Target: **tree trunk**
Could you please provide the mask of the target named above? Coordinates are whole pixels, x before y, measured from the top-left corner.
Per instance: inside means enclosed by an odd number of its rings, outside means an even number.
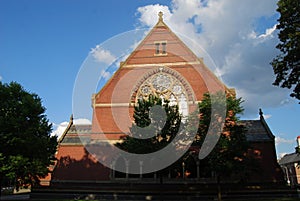
[[[221,185],[221,176],[219,175],[217,175],[217,195],[218,201],[222,201]]]

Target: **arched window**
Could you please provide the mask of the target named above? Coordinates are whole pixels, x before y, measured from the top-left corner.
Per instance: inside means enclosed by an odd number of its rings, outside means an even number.
[[[151,95],[154,95],[160,97],[163,101],[164,103],[164,100],[168,100],[170,105],[178,105],[179,109],[179,111],[183,116],[187,116],[188,114],[188,99],[187,90],[186,90],[182,81],[173,75],[168,73],[161,70],[160,71],[150,76],[138,87],[136,103],[138,99],[147,99],[151,93]]]

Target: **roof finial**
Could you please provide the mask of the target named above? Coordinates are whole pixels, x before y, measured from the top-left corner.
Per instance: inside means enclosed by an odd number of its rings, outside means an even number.
[[[70,123],[73,124],[73,114],[71,114],[70,119]]]
[[[159,21],[163,21],[163,12],[161,10],[158,14],[159,18]]]
[[[259,108],[259,112],[260,118],[263,118],[263,113],[261,108]]]

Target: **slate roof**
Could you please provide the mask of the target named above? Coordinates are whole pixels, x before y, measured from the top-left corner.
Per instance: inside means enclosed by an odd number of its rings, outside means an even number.
[[[268,126],[265,122],[264,119],[259,119],[261,120],[243,120],[242,119],[241,124],[245,125],[247,130],[246,135],[248,141],[253,142],[272,141],[273,141],[275,137],[274,136],[270,130]]]
[[[91,139],[92,127],[92,125],[91,124],[81,125],[74,125],[74,124],[70,122],[69,126],[67,128],[59,141],[59,143],[66,144],[76,144],[89,143]],[[80,138],[79,136],[80,134]]]
[[[279,161],[279,163],[278,161],[279,165],[283,165],[287,164],[300,162],[300,154],[296,153],[290,153],[292,154],[287,154],[282,157]]]
[[[92,127],[92,125],[91,124],[87,124],[75,125],[73,124],[68,131],[68,133],[73,133],[71,134],[80,133],[91,133]]]
[[[259,142],[274,141],[275,136],[272,133],[267,124],[262,116],[259,120],[241,120],[240,122],[241,124],[246,126],[246,131],[247,129],[246,136],[248,141],[251,142]],[[75,125],[71,121],[69,126],[68,126],[59,142],[62,143],[71,143],[73,144],[82,143],[82,141],[85,141],[86,143],[90,142],[91,138],[92,130],[92,125],[89,124],[85,125]],[[108,133],[111,135],[116,134],[120,134],[118,133]],[[78,135],[78,133],[80,135],[80,139]]]

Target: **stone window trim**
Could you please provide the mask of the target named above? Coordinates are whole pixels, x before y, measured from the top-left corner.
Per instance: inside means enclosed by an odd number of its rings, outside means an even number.
[[[135,99],[134,101],[136,105],[139,99],[147,99],[151,95],[155,95],[161,98],[164,103],[164,100],[169,100],[171,105],[178,105],[180,113],[184,116],[187,116],[189,112],[189,104],[191,100],[190,92],[191,90],[189,86],[184,81],[182,77],[177,77],[175,72],[168,68],[160,67],[157,72],[151,74],[147,74],[147,76],[137,84],[135,91]]]
[[[167,41],[154,41],[155,49],[154,57],[155,56],[167,56]]]
[[[137,97],[140,88],[145,82],[148,79],[152,76],[159,73],[163,73],[175,78],[176,79],[181,83],[183,87],[186,92],[187,97],[189,102],[193,103],[197,102],[196,98],[191,86],[190,85],[187,80],[183,77],[177,72],[168,67],[164,66],[162,66],[152,70],[147,73],[138,81],[136,85],[133,89],[131,93],[131,103],[135,104],[137,102],[138,96]]]

